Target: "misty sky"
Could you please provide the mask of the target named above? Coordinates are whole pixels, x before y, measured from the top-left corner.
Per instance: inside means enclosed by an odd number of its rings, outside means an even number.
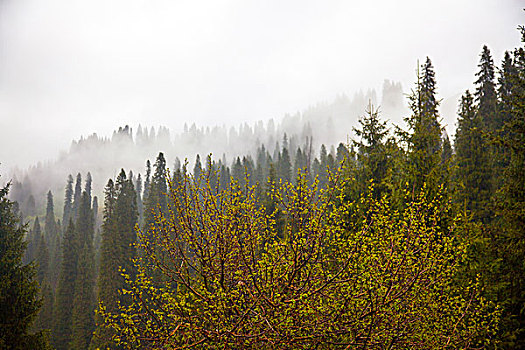
[[[184,123],[236,125],[241,122],[281,118],[285,114],[303,110],[311,104],[331,100],[339,93],[351,95],[358,89],[376,88],[379,92],[384,79],[401,81],[406,92],[414,85],[416,61],[430,55],[436,70],[440,98],[454,98],[472,84],[483,43],[489,45],[498,66],[504,51],[519,46],[520,37],[516,27],[525,20],[522,0],[358,1],[301,1],[103,0],[0,0],[0,174],[15,165],[24,167],[38,160],[53,158],[75,138],[95,132],[105,135],[122,125],[165,125],[176,131],[182,129]]]

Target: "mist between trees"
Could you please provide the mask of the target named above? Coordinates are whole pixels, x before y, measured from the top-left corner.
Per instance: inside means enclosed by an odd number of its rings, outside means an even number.
[[[168,160],[163,152],[150,156],[158,146],[175,147],[166,128],[153,133],[139,128],[134,139],[130,127],[120,128],[109,141],[93,136],[79,141],[55,164],[67,164],[72,158],[92,164],[94,169],[66,177],[61,219],[56,219],[53,191],[47,192],[45,211],[28,184],[46,184],[45,172],[52,164],[33,168],[22,182],[13,182],[10,202],[6,199],[7,189],[2,190],[3,235],[20,239],[26,227],[19,221],[31,223],[25,238],[28,248],[12,247],[15,272],[24,268],[27,281],[35,286],[29,299],[41,298],[41,307],[33,306],[22,336],[48,329],[51,345],[58,349],[135,348],[360,348],[377,349],[496,348],[513,349],[525,347],[524,319],[525,165],[525,55],[523,47],[507,53],[498,70],[487,47],[482,48],[474,92],[466,91],[459,102],[457,132],[452,143],[441,124],[436,74],[429,57],[417,68],[416,81],[408,97],[409,110],[402,126],[390,127],[372,99],[352,130],[355,139],[326,147],[322,138],[351,132],[335,117],[332,124],[314,124],[306,115],[286,117],[278,127],[272,123],[230,130],[219,128],[203,130],[191,125],[179,137],[186,146],[206,142],[221,153],[246,150],[232,159],[197,154],[191,165],[176,158]],[[115,158],[126,165],[127,149],[150,157],[143,172],[127,169],[108,177],[101,200],[92,186],[118,151],[125,153]],[[1,344],[9,344],[16,336],[2,331]],[[102,149],[107,152],[107,158],[91,159]],[[34,268],[21,265],[35,261]]]

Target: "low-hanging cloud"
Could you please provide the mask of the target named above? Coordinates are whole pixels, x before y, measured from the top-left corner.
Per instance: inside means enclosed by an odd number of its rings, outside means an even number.
[[[95,132],[105,136],[122,124],[165,125],[180,131],[185,122],[203,124],[236,124],[282,117],[286,112],[293,113],[319,101],[330,101],[339,93],[351,94],[361,88],[380,88],[385,78],[401,82],[405,90],[412,88],[417,60],[430,55],[436,68],[439,94],[444,98],[455,96],[472,84],[481,46],[487,43],[498,63],[504,51],[519,44],[519,33],[514,29],[523,19],[522,2],[515,0],[452,1],[286,1],[194,1],[140,0],[89,1],[73,0],[1,0],[0,6],[0,128],[3,134],[0,150],[1,171],[15,165],[24,167],[37,161],[55,157],[59,149],[67,148],[71,140]],[[453,128],[453,118],[448,116],[447,124]]]

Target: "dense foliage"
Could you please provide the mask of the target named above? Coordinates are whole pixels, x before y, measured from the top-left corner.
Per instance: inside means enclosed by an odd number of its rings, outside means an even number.
[[[9,185],[0,189],[0,349],[48,349],[49,347],[46,333],[42,332],[32,333],[31,328],[42,302],[38,296],[38,284],[34,278],[35,274],[34,265],[23,265],[22,258],[26,245],[24,240],[25,229],[20,224],[12,202],[7,199]]]
[[[1,238],[1,316],[0,347],[47,347],[44,335],[50,331],[52,344],[56,349],[221,347],[226,348],[473,348],[514,349],[525,348],[525,52],[523,46],[505,54],[500,69],[496,68],[489,47],[483,46],[472,92],[466,90],[458,104],[458,120],[453,145],[442,125],[436,73],[429,57],[417,67],[416,82],[409,96],[405,130],[389,123],[371,101],[353,130],[356,137],[349,144],[323,145],[314,150],[310,124],[291,135],[269,123],[266,136],[261,125],[251,131],[228,133],[230,143],[245,134],[258,149],[238,151],[233,159],[197,156],[191,168],[160,153],[153,163],[147,160],[144,175],[122,172],[108,181],[104,193],[104,206],[100,208],[92,186],[100,180],[89,173],[67,176],[64,195],[55,196],[47,188],[41,198],[30,190],[29,181],[13,182],[12,202],[6,199],[7,188],[0,190]],[[135,143],[127,126],[114,135],[118,147],[131,146],[151,154],[145,134],[140,128]],[[221,128],[200,134],[193,126],[186,132],[201,141],[208,134],[210,144],[218,143],[226,134]],[[55,214],[54,198],[64,198],[62,213]]]

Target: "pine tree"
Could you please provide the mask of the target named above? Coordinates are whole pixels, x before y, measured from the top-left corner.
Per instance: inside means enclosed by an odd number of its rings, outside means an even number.
[[[48,190],[47,197],[46,213],[44,230],[45,234],[45,237],[48,242],[53,242],[57,233],[56,228],[56,224],[54,212],[53,196],[50,190],[49,192]]]
[[[387,190],[387,185],[385,182],[389,168],[391,167],[391,161],[387,145],[388,130],[386,121],[381,121],[379,114],[379,110],[373,106],[370,101],[365,116],[357,120],[362,128],[353,128],[354,132],[361,140],[352,142],[357,149],[357,167],[353,175],[356,179],[357,183],[352,185],[357,185],[359,194],[366,193],[371,181],[374,183],[374,198],[380,198]]]
[[[77,222],[76,221],[78,217],[78,212],[81,200],[82,190],[81,186],[82,182],[81,174],[79,173],[78,172],[76,179],[75,188],[73,196],[72,212],[72,216],[75,222]]]
[[[504,182],[501,192],[501,205],[500,214],[505,232],[502,238],[504,245],[502,252],[502,270],[500,274],[506,288],[503,295],[506,317],[503,321],[503,330],[507,336],[506,343],[506,348],[525,349],[525,267],[523,263],[525,259],[525,107],[524,103],[525,99],[525,47],[523,46],[514,51],[514,68],[510,80],[512,87],[511,93],[505,97],[505,102],[509,107],[511,115],[510,120],[505,126],[504,138],[503,142],[510,152],[510,162],[505,172]],[[522,45],[525,44],[525,27],[520,27],[522,38]]]
[[[494,63],[490,51],[485,44],[480,55],[479,71],[475,74],[478,78],[475,82],[476,86],[476,90],[474,94],[478,109],[478,112],[481,116],[483,122],[488,131],[493,132],[499,130],[503,125],[497,114],[497,97],[495,83],[495,74]]]
[[[279,178],[286,182],[290,182],[291,181],[292,169],[291,161],[287,147],[284,147],[279,155],[277,166],[277,172],[278,178]],[[286,134],[285,137],[283,141],[283,144],[287,145],[286,138]]]
[[[55,284],[57,275],[56,271],[59,270],[59,266],[55,265],[57,261],[56,255],[60,253],[60,246],[58,245],[59,241],[59,233],[57,225],[55,218],[54,209],[53,196],[50,190],[49,192],[48,190],[47,197],[46,214],[44,230],[45,234],[44,236],[47,243],[49,254],[49,267],[48,282]]]
[[[139,173],[137,177],[137,179],[135,183],[135,187],[137,195],[137,206],[139,214],[139,225],[142,225],[143,213],[144,209],[143,208],[142,185],[143,187],[141,174]],[[174,172],[176,172],[178,168],[179,170],[180,168],[180,160],[179,162],[179,167],[175,166]]]
[[[42,302],[38,298],[38,285],[34,278],[35,274],[33,264],[23,265],[22,259],[26,245],[24,241],[24,227],[20,226],[16,215],[13,210],[13,204],[7,197],[9,189],[9,183],[6,187],[0,188],[0,349],[49,349],[46,336],[42,332],[29,333]]]
[[[151,182],[151,164],[149,160],[147,160],[146,165],[146,176],[144,184],[143,197],[142,195],[143,202],[146,202],[148,197],[149,197],[149,193]]]
[[[489,207],[491,191],[490,183],[491,175],[490,170],[487,166],[490,161],[489,148],[483,135],[483,121],[474,104],[474,98],[468,90],[467,90],[461,99],[458,115],[458,122],[455,141],[455,174],[454,176],[456,185],[455,194],[455,200],[471,213],[475,221],[487,222],[490,216]]]
[[[76,246],[80,248],[77,252],[77,262],[76,277],[74,283],[74,287],[73,308],[71,316],[72,322],[70,347],[76,349],[87,349],[91,340],[94,329],[94,312],[95,306],[94,283],[94,253],[93,248],[94,226],[93,213],[91,207],[90,199],[87,192],[83,191],[80,204],[78,210],[78,218],[76,226],[77,236],[76,235],[77,242]]]
[[[199,154],[197,154],[193,171],[193,175],[195,180],[198,181],[203,171],[202,165]]]
[[[56,306],[54,310],[54,318],[55,322],[52,334],[53,342],[54,347],[58,350],[64,350],[69,349],[69,345],[71,341],[72,306],[74,301],[75,283],[77,276],[77,259],[79,251],[78,246],[78,242],[76,230],[71,218],[64,235],[62,246],[62,262],[56,294]]]
[[[422,71],[421,75],[418,68],[416,86],[409,97],[412,114],[408,117],[405,120],[409,128],[409,132],[398,132],[402,139],[407,144],[406,180],[414,191],[419,191],[425,182],[427,191],[431,197],[437,189],[442,176],[441,171],[441,143],[442,128],[439,122],[439,116],[438,112],[439,102],[436,98],[436,86],[434,69],[428,56],[425,63],[421,67]]]
[[[92,177],[90,172],[88,172],[86,176],[85,185],[85,190],[88,196],[90,203],[92,199]]]
[[[296,154],[294,160],[293,174],[292,172],[294,179],[295,182],[299,173],[299,172],[306,173],[308,172],[307,165],[307,160],[305,155],[302,151],[300,147],[298,147],[296,151]]]
[[[94,292],[93,248],[91,242],[85,242],[80,252],[78,259],[77,277],[75,281],[75,294],[72,307],[72,314],[71,339],[70,348],[79,350],[88,349],[94,329],[94,311],[95,307]]]
[[[69,175],[67,181],[65,192],[64,205],[62,222],[64,226],[64,229],[66,229],[69,222],[70,218],[73,219],[72,215],[73,207],[72,209],[73,197],[73,180],[74,182],[72,175]]]
[[[138,214],[136,202],[136,194],[132,181],[126,178],[125,172],[122,170],[114,185],[110,178],[105,190],[105,204],[101,251],[100,276],[98,283],[98,298],[107,310],[113,311],[117,310],[118,305],[126,305],[121,291],[125,286],[125,281],[121,274],[120,269],[133,278],[132,259],[135,255],[134,244],[136,240],[135,226],[138,221]],[[115,348],[111,340],[112,333],[101,325],[102,320],[98,320],[98,327],[95,333],[90,348]]]
[[[144,227],[148,228],[154,221],[154,213],[160,209],[163,214],[167,209],[167,200],[166,196],[167,192],[166,171],[166,162],[162,151],[158,156],[154,165],[155,171],[151,179],[151,183],[149,186],[147,197],[145,197],[144,210]]]

